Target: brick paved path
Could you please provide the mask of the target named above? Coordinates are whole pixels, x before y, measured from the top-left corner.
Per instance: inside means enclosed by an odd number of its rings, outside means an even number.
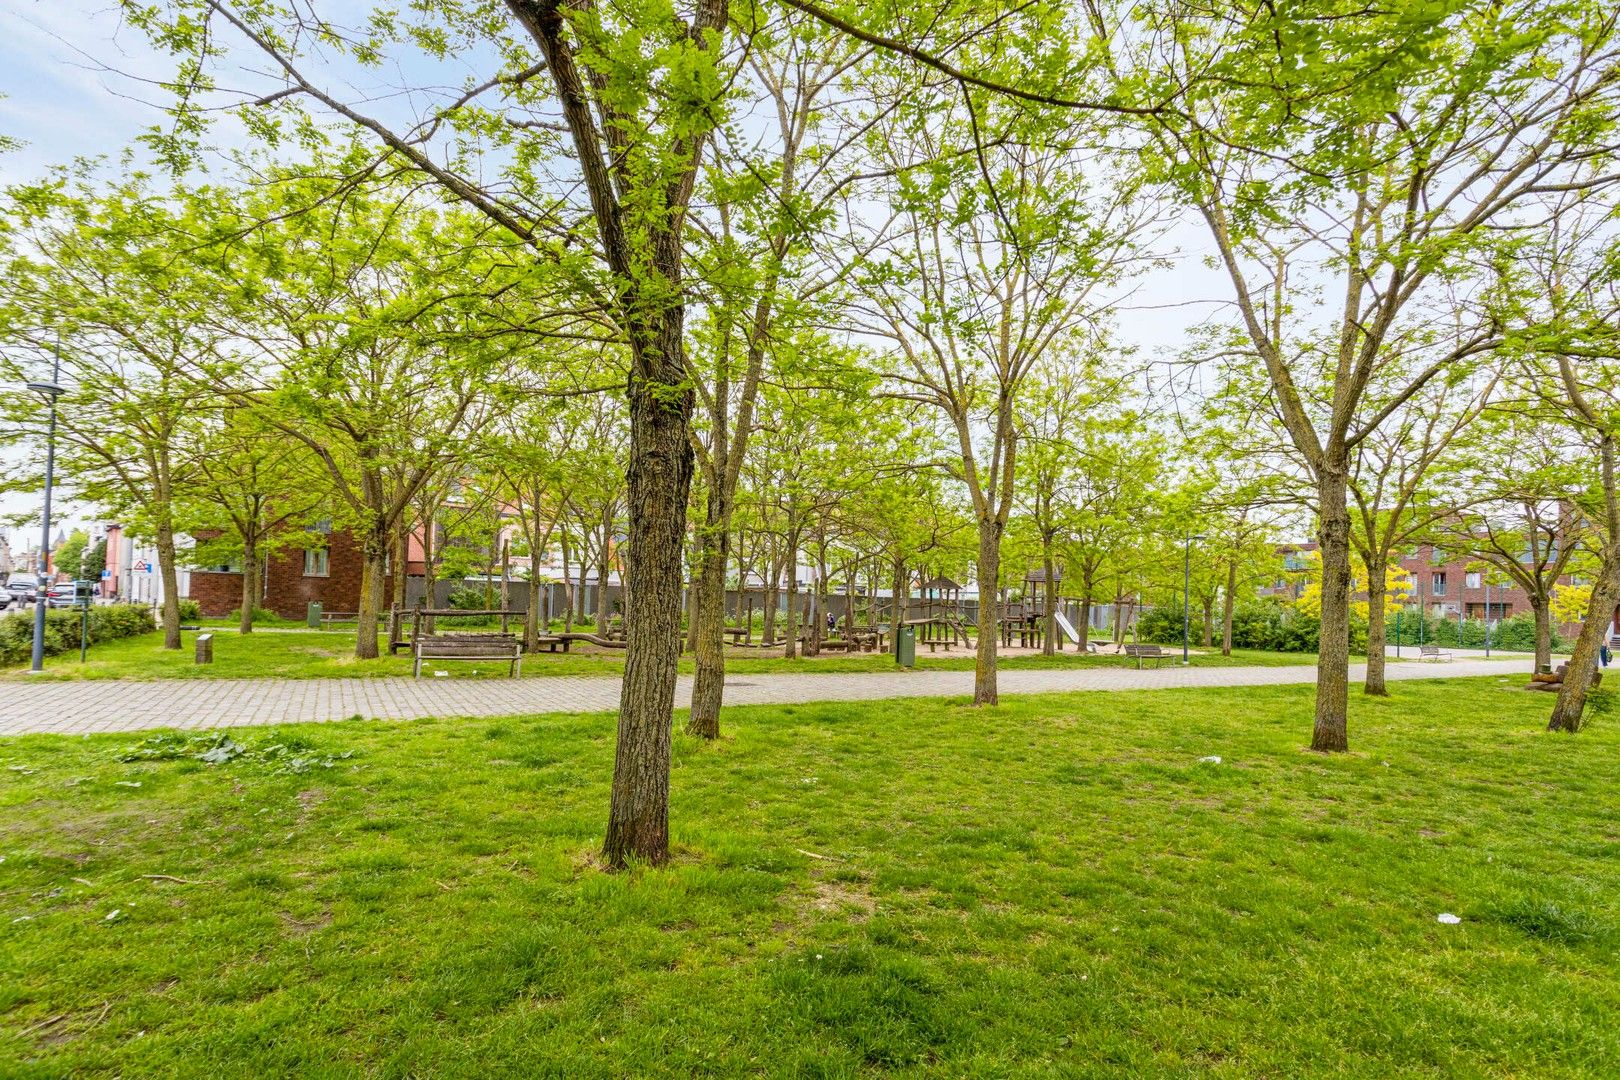
[[[117,732],[166,727],[193,729],[366,718],[407,719],[434,716],[493,716],[529,713],[616,710],[621,686],[615,677],[547,677],[510,680],[369,678],[285,680],[21,681],[0,683],[0,734]],[[726,703],[742,705],[970,695],[971,671],[919,671],[886,673],[737,675],[727,679]],[[1087,690],[1110,691],[1165,688],[1296,684],[1314,682],[1314,667],[1166,667],[1157,669],[1106,668],[1002,671],[999,684],[1003,695]],[[1523,676],[1526,664],[1518,662],[1464,660],[1449,664],[1391,664],[1387,673],[1390,680],[1487,675]],[[690,679],[682,676],[676,702],[689,700]],[[1352,684],[1362,676],[1360,665],[1352,667]]]

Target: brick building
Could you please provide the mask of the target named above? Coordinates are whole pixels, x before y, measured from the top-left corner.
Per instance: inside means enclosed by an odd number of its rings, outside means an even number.
[[[1423,544],[1405,553],[1398,563],[1410,576],[1412,589],[1407,601],[1408,607],[1421,604],[1423,611],[1432,617],[1455,619],[1460,611],[1464,618],[1499,620],[1533,612],[1527,594],[1517,584],[1491,584],[1488,597],[1483,573],[1468,567],[1475,559],[1435,545]],[[1278,550],[1284,562],[1284,576],[1261,590],[1262,594],[1296,600],[1305,584],[1305,572],[1310,564],[1305,556],[1319,547],[1314,541],[1281,546]],[[1565,626],[1560,632],[1572,637],[1579,627]],[[1616,611],[1613,631],[1620,634],[1620,611]],[[1566,576],[1561,581],[1567,584],[1571,579]]]
[[[274,553],[266,560],[258,605],[288,619],[303,619],[311,602],[320,603],[326,611],[352,612],[358,609],[364,561],[358,544],[350,532],[339,530],[325,533],[325,543],[310,547],[286,547]],[[222,616],[241,607],[242,573],[240,565],[195,566],[191,571],[188,596],[198,602],[202,615]],[[385,586],[385,596],[392,596],[392,579]]]

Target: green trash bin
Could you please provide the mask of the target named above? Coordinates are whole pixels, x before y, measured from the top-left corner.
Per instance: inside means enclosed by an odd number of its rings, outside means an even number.
[[[894,654],[896,663],[909,669],[915,666],[916,648],[916,627],[899,627],[894,636]]]
[[[317,630],[321,629],[323,610],[321,602],[309,602],[307,608],[306,621],[308,628]]]

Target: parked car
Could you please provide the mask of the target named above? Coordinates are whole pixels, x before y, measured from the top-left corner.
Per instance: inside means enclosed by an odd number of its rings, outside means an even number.
[[[50,586],[47,593],[47,606],[51,608],[64,608],[73,607],[78,601],[78,593],[77,586],[72,582],[54,584]]]
[[[19,607],[25,607],[33,603],[37,590],[37,584],[26,579],[14,578],[2,588],[10,594],[11,600]]]
[[[14,599],[13,595],[5,586],[0,586],[0,611],[4,611],[10,607]]]

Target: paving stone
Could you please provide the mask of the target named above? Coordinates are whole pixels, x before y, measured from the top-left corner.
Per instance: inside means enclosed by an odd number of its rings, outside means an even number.
[[[612,677],[546,676],[510,680],[375,678],[371,679],[131,681],[102,680],[7,683],[0,693],[0,736],[40,733],[124,732],[166,727],[201,728],[347,720],[357,715],[369,719],[411,719],[429,716],[480,717],[553,712],[613,712],[619,707],[620,681]],[[736,705],[878,700],[903,697],[958,697],[972,694],[972,671],[917,671],[845,674],[751,674],[728,680],[725,702]],[[1204,687],[1284,685],[1314,682],[1315,667],[1165,667],[1156,669],[1100,668],[1001,671],[998,682],[1002,695]],[[1450,664],[1391,663],[1386,672],[1389,680],[1491,675],[1522,676],[1525,664],[1515,661],[1460,660]],[[681,677],[675,700],[684,704],[690,697],[690,677]],[[1353,665],[1352,686],[1362,678],[1363,666]]]

